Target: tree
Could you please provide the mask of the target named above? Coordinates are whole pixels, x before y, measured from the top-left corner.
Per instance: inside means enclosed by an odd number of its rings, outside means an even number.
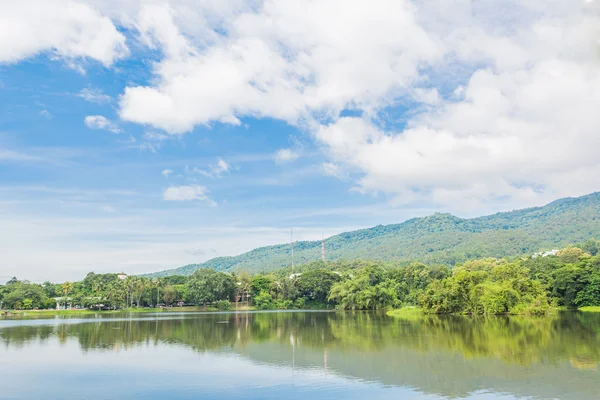
[[[297,278],[297,283],[300,295],[321,303],[325,303],[333,285],[341,280],[340,275],[324,269],[316,269],[303,272],[301,276]]]
[[[61,285],[62,292],[64,296],[64,301],[65,307],[66,309],[67,299],[68,295],[72,292],[73,288],[73,283],[71,282],[66,282]]]
[[[582,249],[575,247],[569,247],[559,251],[557,255],[562,262],[567,263],[573,264],[579,262],[580,258],[584,253],[583,253]]]
[[[57,297],[59,293],[56,286],[52,283],[48,281],[47,281],[42,284],[42,286],[46,295],[47,296],[53,298],[53,297]]]
[[[118,279],[109,283],[105,290],[106,298],[113,309],[117,309],[119,307],[128,306],[127,301],[128,297],[127,287],[125,281]]]
[[[600,249],[599,243],[598,241],[593,239],[590,239],[584,243],[581,247],[581,248],[584,252],[589,254],[593,256],[597,255]]]
[[[335,301],[344,309],[358,309],[366,310],[385,309],[399,304],[395,288],[395,282],[387,277],[386,271],[380,266],[376,265],[370,265],[357,272],[355,276],[345,281],[336,283],[332,287],[328,299]]]
[[[568,307],[569,308],[574,308],[577,304],[576,300],[578,293],[584,289],[589,284],[590,272],[588,269],[578,265],[568,264],[563,267],[556,270],[552,273],[551,294],[554,297],[558,300],[559,305]]]
[[[193,303],[197,304],[204,304],[219,300],[228,300],[233,296],[236,284],[231,276],[222,272],[216,272],[215,270],[203,268],[198,270],[190,277],[185,286],[187,299]]]
[[[160,290],[164,280],[162,278],[158,277],[154,280],[154,284],[157,290],[156,307],[157,305],[157,308],[160,303]]]
[[[41,285],[23,282],[16,282],[4,288],[3,307],[10,308],[19,309],[23,307],[26,299],[31,300],[31,303],[27,302],[27,306],[30,307],[46,308],[48,298],[45,294]]]
[[[254,297],[262,292],[269,293],[271,288],[272,280],[266,276],[261,274],[253,276],[251,283],[251,291]]]
[[[248,303],[252,284],[252,278],[248,272],[244,270],[238,273],[237,278],[236,284],[238,293],[236,294],[240,297],[240,301],[243,302],[245,298],[246,303]]]
[[[587,284],[582,290],[578,292],[573,303],[579,307],[588,306],[600,306],[600,271],[595,271],[591,276]]]

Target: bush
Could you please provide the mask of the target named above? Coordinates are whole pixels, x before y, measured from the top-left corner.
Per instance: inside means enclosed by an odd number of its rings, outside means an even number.
[[[56,302],[55,300],[51,298],[48,298],[44,300],[42,305],[41,308],[46,309],[55,309],[56,307]]]
[[[291,300],[282,300],[280,301],[276,301],[275,306],[275,308],[284,310],[293,309],[294,304],[293,303]]]
[[[260,292],[255,298],[254,296],[254,303],[257,308],[262,310],[271,309],[273,308],[273,301],[272,296],[268,293],[264,292]]]
[[[33,300],[31,299],[24,299],[23,302],[23,308],[27,310],[32,309],[33,307]]]
[[[227,300],[220,300],[215,302],[215,305],[218,310],[229,310],[231,307],[231,302]]]
[[[298,309],[302,309],[305,308],[306,302],[304,297],[299,297],[301,298],[297,298],[294,302],[294,308]]]

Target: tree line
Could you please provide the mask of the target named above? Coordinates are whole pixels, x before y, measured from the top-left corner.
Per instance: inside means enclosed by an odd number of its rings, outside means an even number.
[[[422,307],[426,313],[449,314],[523,314],[542,315],[557,307],[575,308],[585,306],[600,306],[600,260],[598,241],[590,240],[585,243],[560,250],[557,254],[510,259],[483,258],[459,264],[451,268],[445,265],[426,265],[417,261],[407,265],[365,260],[319,262],[252,275],[244,271],[230,274],[209,269],[201,269],[188,276],[172,276],[161,278],[129,276],[121,280],[117,274],[101,274],[89,273],[83,281],[57,284],[47,282],[39,284],[13,279],[0,288],[1,307],[10,309],[55,308],[58,302],[79,307],[113,309],[166,306],[186,304],[224,309],[242,305],[252,306],[258,309],[330,308],[364,310],[373,310],[415,306]]]

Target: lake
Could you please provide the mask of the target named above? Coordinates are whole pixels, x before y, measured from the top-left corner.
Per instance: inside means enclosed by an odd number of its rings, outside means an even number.
[[[253,312],[247,313],[169,313],[89,316],[73,318],[59,317],[47,319],[0,319],[0,399],[188,399],[382,399],[569,399],[600,399],[600,314],[567,312],[548,318],[495,317],[491,318],[410,315],[400,318],[365,312]]]

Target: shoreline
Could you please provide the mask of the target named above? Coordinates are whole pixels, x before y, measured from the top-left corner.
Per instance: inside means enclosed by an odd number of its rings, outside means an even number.
[[[252,306],[242,306],[237,308],[231,308],[227,310],[220,310],[215,307],[201,307],[191,306],[185,307],[158,308],[130,308],[114,310],[97,310],[83,309],[61,310],[4,310],[0,311],[0,317],[18,317],[41,316],[83,315],[108,314],[118,314],[155,313],[188,312],[207,312],[230,311],[257,311],[256,307]]]

